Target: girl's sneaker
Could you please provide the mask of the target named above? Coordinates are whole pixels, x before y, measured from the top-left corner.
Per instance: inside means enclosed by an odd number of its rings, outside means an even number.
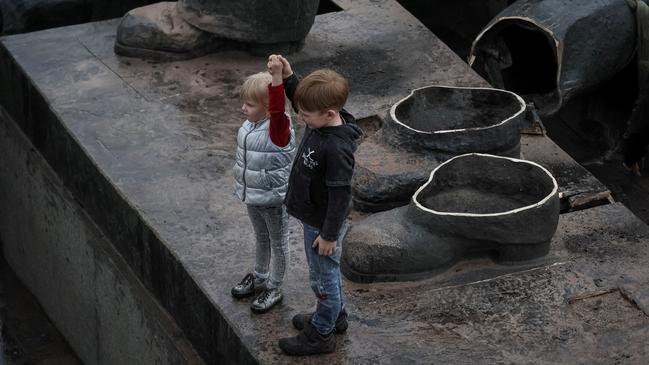
[[[273,307],[281,302],[283,298],[283,296],[280,288],[274,288],[270,289],[265,289],[260,295],[255,298],[251,304],[251,310],[256,313],[264,313],[268,311]]]
[[[231,293],[233,297],[238,298],[243,298],[252,296],[258,293],[263,289],[263,285],[255,285],[255,277],[253,273],[248,273],[240,282],[231,289]]]

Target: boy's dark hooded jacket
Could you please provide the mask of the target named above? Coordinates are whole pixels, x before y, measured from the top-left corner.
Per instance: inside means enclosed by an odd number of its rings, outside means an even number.
[[[289,179],[285,203],[288,213],[303,222],[319,229],[321,237],[329,241],[337,240],[339,232],[349,212],[351,200],[351,182],[354,166],[354,153],[356,149],[356,141],[362,134],[361,130],[357,127],[355,119],[352,115],[343,109],[340,113],[344,125],[314,129],[307,126],[294,160]],[[291,102],[299,80],[297,76],[293,75],[284,80],[286,93]],[[297,110],[294,103],[293,108]]]

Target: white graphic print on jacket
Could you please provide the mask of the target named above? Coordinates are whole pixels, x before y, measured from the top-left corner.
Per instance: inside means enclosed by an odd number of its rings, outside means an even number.
[[[316,168],[314,167],[318,166],[318,161],[314,160],[311,156],[315,151],[314,151],[309,148],[308,149],[308,154],[307,152],[303,152],[302,157],[304,165],[311,169]]]

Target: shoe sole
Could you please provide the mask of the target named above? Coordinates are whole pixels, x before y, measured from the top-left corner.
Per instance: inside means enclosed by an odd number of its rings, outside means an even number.
[[[466,259],[466,256],[457,256],[445,263],[427,271],[404,273],[392,273],[388,274],[376,273],[371,274],[365,273],[361,273],[352,269],[343,255],[341,258],[340,269],[342,274],[348,279],[357,283],[389,282],[402,281],[413,281],[430,278],[447,270],[458,262]],[[491,251],[496,252],[497,256],[494,260],[499,264],[508,266],[525,265],[530,265],[541,262],[546,256],[550,249],[550,242],[543,242],[538,244],[518,245],[510,244],[506,245],[502,245],[489,251],[485,250],[485,254]]]
[[[253,297],[259,295],[263,290],[261,289],[257,290],[256,288],[253,292],[245,294],[235,294],[235,293],[231,291],[232,298],[233,297],[237,299],[241,299]]]
[[[429,278],[447,270],[449,268],[453,266],[458,260],[454,259],[443,265],[441,265],[429,271],[416,272],[412,273],[389,273],[391,274],[375,273],[370,274],[358,272],[351,268],[343,256],[341,258],[340,269],[342,274],[348,279],[354,282],[359,283],[387,282],[402,281],[414,281]]]
[[[242,299],[252,297],[258,294],[259,293],[251,292],[253,293],[241,294],[237,294],[231,293],[232,297],[236,299]]]
[[[265,313],[269,311],[276,306],[282,303],[283,299],[283,297],[281,297],[276,303],[269,307],[264,309],[258,309],[251,307],[251,311],[256,314],[261,314]]]
[[[196,58],[211,53],[213,53],[222,48],[224,49],[223,42],[215,38],[213,42],[201,47],[183,52],[177,52],[161,50],[149,49],[128,46],[116,41],[114,45],[114,51],[117,55],[127,57],[139,58],[156,61],[165,62],[186,60]]]
[[[280,346],[280,347],[284,353],[285,354],[289,356],[306,356],[322,354],[326,354],[335,352],[335,347],[331,349],[323,350],[325,351],[309,352],[289,352]]]
[[[288,351],[285,347],[282,342],[282,339],[280,339],[279,346],[283,353],[289,356],[305,356],[321,354],[333,353],[336,349],[336,344],[334,340],[333,345],[329,348],[318,351],[305,351],[301,352],[297,351],[296,352]]]
[[[125,45],[116,40],[114,46],[114,52],[120,56],[138,58],[161,62],[169,62],[187,60],[200,57],[205,55],[219,51],[227,51],[236,50],[245,51],[254,56],[264,56],[271,53],[284,54],[289,54],[294,53],[302,49],[305,43],[303,41],[268,44],[250,44],[214,36],[211,40],[206,42],[206,44],[189,50],[176,52],[164,50],[149,49]]]

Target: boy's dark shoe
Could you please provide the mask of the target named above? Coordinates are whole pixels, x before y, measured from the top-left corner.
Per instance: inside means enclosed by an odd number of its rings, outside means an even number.
[[[332,353],[335,349],[335,340],[333,332],[327,335],[320,334],[311,324],[307,322],[304,328],[297,336],[293,337],[283,338],[279,340],[279,346],[285,354],[292,356],[298,356],[311,355],[325,353]]]
[[[273,288],[271,289],[267,289],[261,292],[261,294],[256,297],[251,304],[251,310],[256,313],[264,313],[268,311],[273,307],[281,302],[283,298],[283,296],[280,288]]]
[[[641,169],[640,162],[638,162],[631,164],[627,165],[627,163],[623,162],[623,167],[630,173],[635,176],[639,176],[638,177],[642,176],[641,172],[640,171]]]
[[[233,297],[238,298],[243,298],[252,296],[258,294],[262,289],[263,291],[263,286],[255,285],[255,277],[253,273],[248,273],[239,283],[232,288],[231,293]]]
[[[295,328],[299,330],[303,330],[305,328],[306,324],[311,323],[311,320],[315,313],[301,313],[296,315],[292,319],[292,323]],[[343,308],[338,317],[335,324],[334,332],[338,334],[343,334],[347,330],[348,326],[348,322],[347,320],[348,314],[344,308]]]

